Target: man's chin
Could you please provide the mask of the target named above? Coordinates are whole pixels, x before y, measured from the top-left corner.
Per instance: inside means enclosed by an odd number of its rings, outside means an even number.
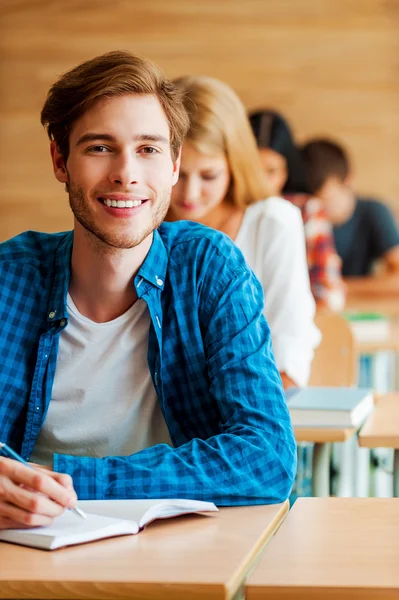
[[[131,236],[126,236],[108,234],[92,232],[91,233],[105,249],[106,248],[117,250],[129,250],[134,248],[140,245],[152,232],[151,230],[150,232],[141,234],[135,234]]]

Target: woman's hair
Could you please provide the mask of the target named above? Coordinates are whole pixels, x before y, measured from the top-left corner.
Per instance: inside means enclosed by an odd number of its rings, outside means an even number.
[[[174,80],[175,85],[184,92],[183,101],[186,110],[189,116],[190,124],[186,138],[200,153],[214,155],[221,153],[225,155],[229,166],[231,177],[231,184],[226,198],[237,206],[244,207],[254,202],[268,197],[267,181],[261,164],[254,137],[250,127],[244,106],[233,90],[225,84],[213,78],[201,76],[186,76]]]
[[[283,193],[308,193],[305,170],[300,150],[295,143],[292,132],[288,124],[281,115],[272,110],[258,110],[249,113],[249,120],[259,148],[265,148],[273,150],[285,158],[287,165],[287,171],[288,175],[287,180],[283,189]]]
[[[154,63],[124,51],[114,51],[94,58],[81,64],[62,75],[50,89],[41,113],[41,123],[46,129],[50,140],[54,140],[60,152],[66,162],[69,152],[69,134],[74,123],[101,99],[132,94],[150,94],[157,97],[163,109],[169,124],[171,152],[174,160],[176,159],[188,127],[188,118],[181,99],[181,93]]]

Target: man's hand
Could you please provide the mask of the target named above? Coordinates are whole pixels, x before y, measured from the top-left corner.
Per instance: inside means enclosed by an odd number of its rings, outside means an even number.
[[[75,506],[77,499],[70,476],[65,474],[60,474],[40,468],[30,468],[12,459],[0,457],[0,529],[37,527],[50,524],[54,518],[62,514],[66,508],[71,508]]]

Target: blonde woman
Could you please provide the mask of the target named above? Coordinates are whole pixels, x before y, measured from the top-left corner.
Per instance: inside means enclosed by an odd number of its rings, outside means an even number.
[[[183,146],[179,181],[173,189],[171,205],[166,220],[193,220],[224,232],[238,245],[263,286],[265,303],[264,312],[271,330],[275,357],[285,388],[295,385],[304,386],[307,382],[314,350],[321,336],[314,324],[315,303],[311,293],[307,265],[303,225],[300,211],[281,197],[268,197],[267,185],[255,142],[243,104],[231,88],[219,81],[208,77],[184,77],[175,81],[185,92],[185,107],[189,114],[191,125]]]

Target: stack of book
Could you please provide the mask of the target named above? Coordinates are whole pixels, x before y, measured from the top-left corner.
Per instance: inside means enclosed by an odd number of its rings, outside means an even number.
[[[342,387],[310,387],[306,388],[291,388],[286,391],[286,397],[293,427],[316,427],[359,428],[374,408],[373,391],[368,388]]]
[[[355,338],[359,342],[370,342],[386,340],[389,336],[390,330],[390,324],[388,319],[379,313],[371,313],[358,312],[354,313],[345,313],[345,317],[349,322]]]

